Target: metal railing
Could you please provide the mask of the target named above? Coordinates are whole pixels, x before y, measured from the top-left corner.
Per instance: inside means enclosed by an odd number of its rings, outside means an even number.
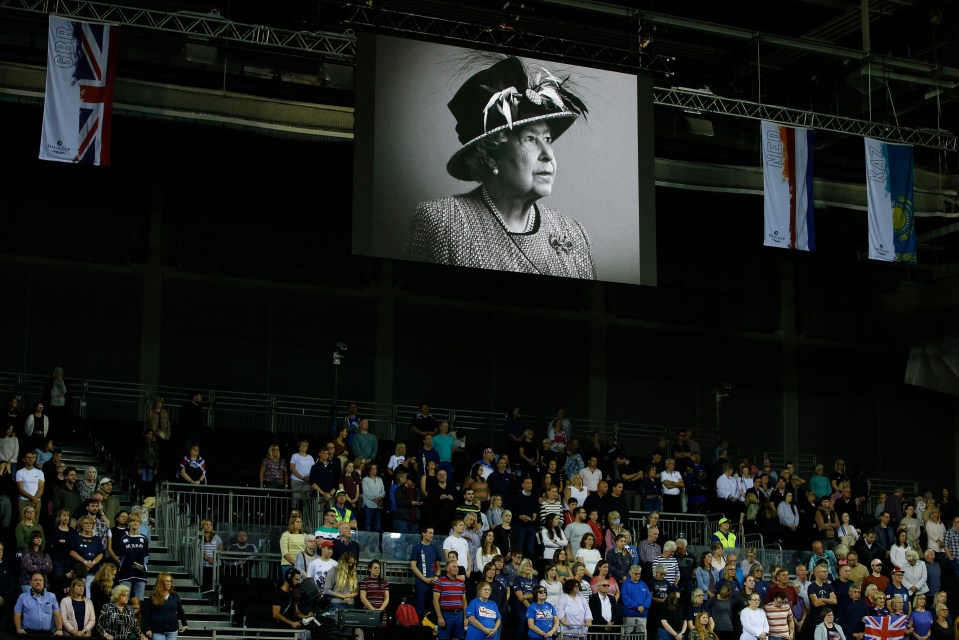
[[[787,461],[793,462],[796,467],[796,474],[807,481],[813,475],[817,462],[817,458],[815,454],[810,454],[798,453],[794,455],[790,455],[782,452],[763,451],[763,458],[769,458],[772,468],[778,472],[784,468]],[[762,458],[757,462],[762,463]]]
[[[335,415],[337,420],[342,419],[350,402],[357,402],[362,416],[371,419],[371,432],[382,438],[393,440],[410,438],[409,424],[419,409],[413,405],[372,403],[358,399],[339,399],[221,390],[204,390],[206,425],[211,428],[294,434],[309,433],[332,433]],[[155,386],[129,382],[68,378],[69,391],[76,398],[79,417],[132,422],[142,421],[155,397],[163,397],[172,422],[178,422],[180,405],[187,400],[192,389],[178,386]],[[572,416],[572,435],[586,441],[593,432],[618,437],[634,451],[655,447],[663,437],[670,441],[674,432],[688,425],[661,425],[612,420],[592,420]],[[505,414],[501,412],[456,408],[434,407],[430,410],[437,419],[448,420],[454,429],[473,435],[473,442],[500,443]],[[40,398],[48,375],[0,372],[0,394],[17,397],[25,408]],[[553,416],[524,416],[525,423],[538,432],[543,432]],[[715,443],[699,438],[705,452]]]
[[[229,627],[221,628],[213,627],[211,636],[213,640],[247,640],[251,638],[256,638],[260,640],[293,640],[299,637],[303,633],[303,629]]]
[[[723,514],[703,514],[658,512],[660,517],[658,525],[661,537],[671,540],[682,538],[686,539],[690,546],[695,545],[707,546],[714,531],[718,530],[719,521]],[[630,522],[634,524],[633,539],[635,545],[644,538],[639,536],[639,526],[646,526],[651,512],[639,511],[630,511]]]

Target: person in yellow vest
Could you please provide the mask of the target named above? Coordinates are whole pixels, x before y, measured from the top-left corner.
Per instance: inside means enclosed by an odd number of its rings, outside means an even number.
[[[712,540],[720,543],[726,549],[732,549],[736,547],[736,535],[730,532],[731,521],[728,518],[722,517],[719,522],[719,530],[715,532],[712,537]]]
[[[334,502],[332,508],[335,512],[335,518],[337,523],[348,523],[351,528],[355,530],[358,528],[357,522],[353,513],[347,506],[347,494],[342,488],[335,492]]]

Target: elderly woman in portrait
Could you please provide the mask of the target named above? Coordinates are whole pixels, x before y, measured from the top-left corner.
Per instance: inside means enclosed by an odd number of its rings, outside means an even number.
[[[535,63],[527,66],[516,57],[506,57],[468,78],[447,105],[457,122],[456,130],[461,146],[447,163],[447,172],[458,180],[480,182],[480,186],[470,192],[418,204],[412,220],[409,251],[411,259],[426,262],[587,279],[597,279],[589,239],[581,224],[538,201],[550,195],[558,172],[553,144],[579,116],[588,112],[583,102],[570,91],[569,78],[561,79]]]

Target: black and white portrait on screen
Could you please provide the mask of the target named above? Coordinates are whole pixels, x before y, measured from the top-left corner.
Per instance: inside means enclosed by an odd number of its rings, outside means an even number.
[[[632,283],[640,283],[637,91],[636,76],[380,36],[376,38],[372,150],[368,245],[357,252],[393,258],[515,272]],[[362,153],[362,141],[357,139],[357,153]]]

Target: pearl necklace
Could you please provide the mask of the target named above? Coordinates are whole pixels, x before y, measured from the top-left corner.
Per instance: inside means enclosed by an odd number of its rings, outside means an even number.
[[[482,189],[482,193],[484,202],[499,222],[507,232],[511,233],[508,226],[489,195],[485,186]],[[532,212],[532,206],[530,211],[527,211],[526,222],[523,230],[517,233],[528,234],[533,230],[535,216]]]

